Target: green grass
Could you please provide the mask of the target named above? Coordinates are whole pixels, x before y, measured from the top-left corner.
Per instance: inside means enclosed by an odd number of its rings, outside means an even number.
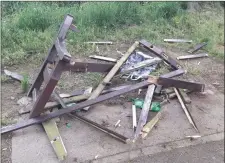
[[[80,31],[79,33],[69,33],[68,38],[68,47],[71,54],[81,54],[92,47],[88,47],[83,42],[88,41],[107,40],[118,41],[137,40],[145,38],[151,42],[158,44],[163,44],[163,38],[182,38],[191,39],[196,43],[203,41],[209,42],[205,49],[212,55],[224,58],[224,51],[218,50],[218,46],[224,45],[224,10],[215,6],[206,6],[198,12],[191,13],[186,11],[186,2],[145,2],[141,4],[138,2],[89,2],[78,4],[78,2],[6,2],[2,2],[1,38],[2,62],[5,65],[9,65],[26,63],[28,59],[34,61],[39,60],[45,56],[54,39],[60,24],[63,21],[64,15],[68,13],[74,16],[76,25]]]

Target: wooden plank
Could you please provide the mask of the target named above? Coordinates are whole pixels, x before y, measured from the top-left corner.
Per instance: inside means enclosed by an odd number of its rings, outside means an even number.
[[[192,59],[206,57],[208,57],[208,54],[206,53],[201,53],[192,55],[180,56],[176,58],[179,60]]]
[[[56,119],[52,119],[44,122],[42,122],[42,124],[48,137],[55,152],[59,160],[64,160],[67,155],[67,152],[61,137],[56,123],[55,120]]]
[[[192,40],[180,39],[164,39],[164,42],[173,43],[192,43]]]
[[[147,136],[152,129],[159,120],[161,116],[161,112],[158,112],[147,124],[143,127],[141,136],[143,140],[146,136]]]
[[[43,126],[47,135],[54,150],[59,160],[64,160],[67,155],[67,152],[61,137],[56,123],[56,118],[55,118],[44,122],[42,122],[42,126]],[[35,88],[34,87],[32,94],[34,94],[33,92],[37,89]],[[34,101],[36,100],[34,96],[36,95],[33,96]],[[53,90],[53,95],[55,95],[55,93]],[[50,111],[47,111],[47,113],[50,113]]]
[[[117,62],[117,59],[112,58],[108,57],[101,56],[95,55],[91,55],[88,57],[95,59],[97,59],[105,61],[114,62],[114,63]]]
[[[151,104],[154,92],[156,86],[153,84],[151,85],[149,85],[147,91],[145,98],[145,99],[142,110],[141,111],[141,112],[137,126],[134,137],[133,141],[137,141],[136,140],[139,136],[143,127],[146,123],[148,115],[148,114]]]
[[[127,59],[130,55],[136,48],[139,44],[139,42],[135,42],[121,58],[110,71],[105,77],[103,80],[93,92],[88,100],[93,99],[94,99],[99,96],[105,87],[105,86],[104,82],[105,83],[111,82],[110,81],[114,76],[122,65]],[[87,111],[88,110],[90,106],[84,108],[83,109]]]
[[[188,109],[184,103],[182,97],[182,96],[177,88],[174,88],[174,90],[180,103],[182,108],[186,115],[190,123],[191,124],[192,124],[196,131],[199,132],[197,127]]]

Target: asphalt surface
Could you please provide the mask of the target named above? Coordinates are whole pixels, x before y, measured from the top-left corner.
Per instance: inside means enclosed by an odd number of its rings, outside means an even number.
[[[176,149],[166,152],[164,152],[148,156],[146,156],[129,161],[127,162],[132,163],[224,163],[224,140],[221,141],[211,142],[194,146],[192,146]]]

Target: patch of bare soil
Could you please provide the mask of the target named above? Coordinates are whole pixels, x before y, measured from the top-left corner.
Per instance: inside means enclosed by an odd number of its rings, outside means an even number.
[[[224,65],[223,61],[219,61],[211,57],[204,58],[182,61],[178,61],[183,68],[187,70],[187,74],[186,74],[181,78],[185,79],[192,80],[212,85],[210,88],[214,88],[219,90],[220,92],[224,93]],[[21,93],[21,87],[19,82],[10,79],[2,84],[2,121],[7,121],[7,123],[15,123],[19,116],[18,112],[20,108],[16,101],[26,95],[23,93]],[[86,74],[79,73],[73,74],[66,71],[62,76],[58,86],[60,93],[70,93],[75,90],[79,90],[88,86],[92,86],[96,87],[101,80],[105,74],[93,73],[84,73]],[[93,53],[89,55],[95,54],[115,58],[121,57],[117,50],[125,53],[129,47],[134,43],[132,42],[125,42],[123,43],[117,43],[114,45],[109,46],[99,45],[99,53]],[[11,134],[6,134],[2,136],[2,155],[1,162],[6,163],[11,162]],[[19,72],[28,72],[30,76],[33,80],[37,73],[38,73],[39,65],[23,65],[15,67],[9,67],[8,69],[12,71]],[[137,96],[137,92],[124,95],[120,97],[106,101],[105,104],[109,105],[120,104],[126,105],[123,101],[129,101],[129,98]],[[183,49],[168,48],[163,47],[167,55],[171,56],[175,59],[178,55],[188,55]],[[126,84],[127,82],[123,79],[113,79],[113,85]],[[140,97],[144,98],[144,94],[141,94]]]

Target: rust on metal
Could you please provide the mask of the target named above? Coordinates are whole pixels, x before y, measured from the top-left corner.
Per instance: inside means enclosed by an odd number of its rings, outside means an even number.
[[[207,45],[207,43],[205,42],[198,44],[192,49],[188,50],[188,53],[194,53],[199,50],[203,47]]]
[[[69,63],[65,64],[64,71],[81,72],[109,72],[115,64],[111,63],[99,63],[87,61],[77,59],[75,60],[74,60]]]
[[[51,96],[52,92],[57,84],[59,80],[62,73],[63,66],[65,65],[65,62],[64,62],[60,60],[54,69],[55,70],[52,70],[51,74],[47,80],[47,82],[45,84],[44,89],[43,89],[35,102],[33,107],[30,113],[30,116],[28,117],[32,118],[39,115],[40,114],[44,111],[44,107],[48,101],[50,96]],[[46,69],[48,69],[47,66]],[[44,77],[44,74],[43,75]]]
[[[187,89],[191,91],[195,91],[200,92],[204,91],[205,85],[203,84],[198,83],[190,82],[179,80],[169,78],[165,78],[161,77],[150,76],[148,80],[149,82],[160,85],[163,85],[164,88],[171,87]]]
[[[166,55],[162,49],[158,48],[154,45],[150,43],[145,40],[141,40],[139,43],[145,47],[143,48],[145,48],[157,56],[161,58],[175,70],[179,69],[179,67],[180,67],[176,61],[167,55]]]
[[[112,92],[104,95],[102,95],[94,99],[92,99],[79,103],[78,104],[74,106],[68,107],[66,109],[62,109],[51,113],[49,113],[46,115],[41,115],[27,120],[14,125],[6,126],[1,128],[1,134],[13,131],[30,126],[32,125],[41,123],[49,119],[50,119],[63,115],[88,106],[104,101],[117,96],[130,92],[135,90],[149,85],[150,84],[147,80],[130,86],[117,91]]]
[[[102,126],[102,125],[99,124],[84,117],[78,115],[74,113],[72,113],[68,114],[68,115],[81,121],[98,129],[105,133],[106,133],[114,138],[115,138],[120,141],[126,144],[128,143],[132,143],[131,142],[129,138],[122,135],[107,128]]]

